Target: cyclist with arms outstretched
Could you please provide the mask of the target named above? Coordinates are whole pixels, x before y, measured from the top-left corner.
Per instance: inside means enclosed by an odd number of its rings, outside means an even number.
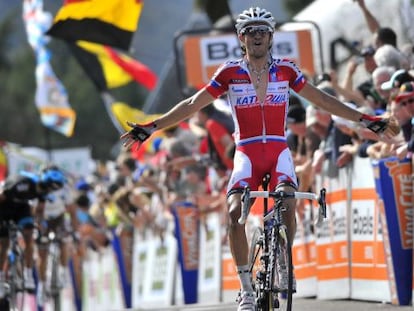
[[[34,291],[35,287],[35,282],[33,276],[33,263],[34,265],[33,252],[34,245],[33,236],[34,220],[31,203],[36,201],[40,205],[44,204],[47,194],[61,188],[66,180],[65,176],[60,171],[52,170],[45,170],[39,175],[32,173],[22,172],[21,174],[7,178],[0,194],[0,267],[4,267],[7,257],[7,251],[9,243],[8,230],[8,224],[12,221],[17,224],[22,231],[25,246],[24,249],[24,259],[25,263],[24,276],[24,282],[26,290],[30,291]],[[5,271],[0,270],[0,298],[4,298],[5,292],[4,284],[5,278]]]
[[[362,123],[375,131],[391,136],[396,135],[399,130],[394,119],[385,119],[366,115],[345,105],[338,100],[308,83],[299,68],[290,60],[273,58],[271,51],[275,22],[271,13],[264,9],[253,7],[242,12],[238,17],[235,25],[243,53],[242,59],[228,61],[219,67],[209,83],[192,96],[179,102],[175,107],[152,122],[147,124],[127,123],[133,128],[122,135],[120,139],[125,139],[124,146],[129,149],[137,140],[144,142],[154,131],[168,127],[188,118],[197,111],[206,106],[225,92],[230,106],[235,127],[234,137],[236,146],[234,165],[227,189],[227,200],[230,218],[229,239],[232,255],[236,265],[241,287],[238,311],[256,310],[255,294],[252,287],[250,273],[248,269],[248,244],[244,225],[238,223],[241,210],[241,196],[245,185],[256,191],[266,173],[271,173],[269,189],[282,189],[289,192],[297,189],[297,180],[291,155],[286,142],[285,130],[289,99],[289,90],[292,89],[322,109],[349,120]],[[285,213],[284,219],[289,231],[289,239],[293,241],[296,228],[294,200],[288,200],[289,208]]]

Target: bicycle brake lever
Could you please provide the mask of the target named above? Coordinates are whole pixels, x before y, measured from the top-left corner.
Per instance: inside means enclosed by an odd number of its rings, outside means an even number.
[[[322,225],[323,221],[326,217],[326,200],[325,202],[326,194],[326,190],[327,189],[323,188],[320,190],[320,194],[318,198],[319,209],[318,210],[318,217],[315,219],[314,224],[316,227],[320,227]]]
[[[326,189],[324,188],[323,187],[320,191],[320,196],[318,202],[322,211],[322,214],[325,219],[327,217],[326,210]]]

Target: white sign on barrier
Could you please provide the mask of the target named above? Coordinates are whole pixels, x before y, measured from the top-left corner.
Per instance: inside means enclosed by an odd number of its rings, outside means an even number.
[[[82,311],[109,310],[123,309],[125,306],[123,299],[118,267],[113,249],[110,247],[100,249],[99,253],[89,249],[88,250],[82,265],[83,276],[82,305]]]
[[[8,149],[7,156],[9,174],[18,174],[21,170],[32,171],[38,171],[40,167],[44,166],[45,163],[52,162],[68,172],[77,176],[86,176],[92,173],[91,167],[92,157],[90,148],[78,148],[54,149],[49,152],[44,149],[32,147],[28,147],[20,148],[14,147]]]
[[[302,217],[298,215],[297,218],[297,230],[292,248],[293,261],[295,269],[295,275],[297,283],[297,297],[311,297],[316,296],[317,291],[316,262],[316,253],[315,236],[312,228],[313,220],[311,211],[312,205],[304,201],[304,212]]]
[[[351,298],[355,299],[386,302],[391,302],[390,289],[388,280],[387,269],[384,252],[384,246],[377,195],[375,191],[374,173],[369,159],[356,158],[352,178],[352,207],[351,234],[352,253],[351,262]]]
[[[321,299],[346,299],[350,297],[350,272],[349,249],[349,229],[347,225],[349,223],[348,206],[348,176],[345,169],[340,169],[338,178],[325,178],[322,184],[318,182],[317,189],[324,187],[327,191],[327,210],[328,218],[321,227],[316,228],[317,268],[318,287],[317,288],[317,297]]]
[[[176,239],[172,235],[167,234],[162,241],[159,237],[155,237],[152,239],[148,239],[149,244],[147,257],[146,259],[148,263],[146,265],[148,273],[145,274],[145,280],[143,280],[143,294],[139,303],[139,307],[155,307],[170,306],[173,300],[174,280],[175,272],[177,264],[177,257],[178,251]]]
[[[149,277],[148,274],[150,270],[149,268],[151,264],[148,259],[148,250],[150,246],[150,242],[139,238],[139,234],[135,231],[134,237],[134,241],[133,256],[132,260],[133,264],[132,271],[131,287],[132,305],[134,307],[140,307],[140,302],[143,298],[143,289],[145,282]]]
[[[200,233],[200,261],[198,281],[198,303],[210,303],[219,302],[221,299],[221,251],[221,232],[220,215],[217,213],[212,213],[207,216],[206,223],[201,226]]]

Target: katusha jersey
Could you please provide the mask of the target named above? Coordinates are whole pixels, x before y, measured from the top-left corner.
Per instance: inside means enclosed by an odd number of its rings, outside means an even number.
[[[237,145],[261,140],[264,142],[275,140],[285,140],[285,123],[289,101],[289,89],[299,92],[305,86],[306,81],[302,73],[296,65],[291,61],[284,59],[272,59],[269,65],[267,94],[264,102],[260,102],[256,95],[256,91],[250,77],[246,60],[242,59],[234,61],[227,61],[216,71],[206,89],[212,96],[218,97],[227,91],[228,100],[231,107],[232,115],[235,125],[235,129],[234,138]]]

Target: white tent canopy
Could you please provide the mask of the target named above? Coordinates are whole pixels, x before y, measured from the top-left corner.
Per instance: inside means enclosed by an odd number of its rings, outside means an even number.
[[[360,42],[364,46],[372,44],[372,35],[369,30],[361,10],[357,3],[352,0],[316,0],[306,8],[294,17],[294,21],[310,21],[316,23],[320,29],[322,36],[322,43],[325,67],[328,66],[329,45],[334,40],[341,37],[351,42],[356,41]],[[414,34],[410,24],[414,18],[413,9],[410,0],[366,0],[366,5],[379,22],[382,27],[390,27],[397,33],[399,46],[409,42],[413,42]]]

